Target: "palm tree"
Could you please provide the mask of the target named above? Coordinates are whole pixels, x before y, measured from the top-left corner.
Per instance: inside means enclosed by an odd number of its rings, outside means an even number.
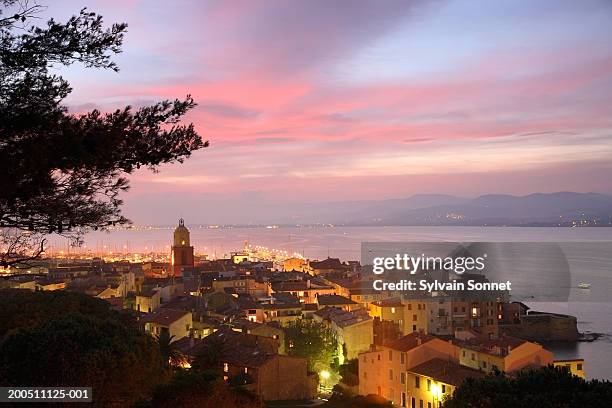
[[[159,346],[160,352],[164,360],[167,364],[174,365],[180,365],[184,358],[184,357],[177,347],[176,343],[174,340],[174,336],[170,335],[168,330],[162,330],[156,338]]]

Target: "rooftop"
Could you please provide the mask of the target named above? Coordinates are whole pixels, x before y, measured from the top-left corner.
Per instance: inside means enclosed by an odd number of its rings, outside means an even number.
[[[144,323],[153,323],[165,326],[169,325],[187,315],[191,313],[187,311],[167,308],[161,308],[157,310],[144,316],[141,320]]]
[[[395,350],[402,351],[408,351],[413,349],[436,338],[435,336],[425,334],[416,332],[407,335],[400,338],[384,344],[385,347],[391,348]]]
[[[361,311],[356,311],[350,312],[346,311],[336,308],[327,306],[313,314],[325,320],[331,321],[340,327],[345,327],[364,322],[372,319],[365,310]]]
[[[342,296],[336,295],[317,295],[317,301],[319,305],[357,305],[357,303],[348,298]]]
[[[435,358],[416,366],[407,371],[432,378],[437,381],[457,386],[459,385],[468,378],[481,378],[485,376],[485,374],[478,370],[463,366],[452,361],[438,358]]]

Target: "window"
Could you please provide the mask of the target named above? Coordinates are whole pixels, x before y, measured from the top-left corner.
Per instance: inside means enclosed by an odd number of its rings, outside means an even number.
[[[367,379],[367,373],[365,370],[363,375],[364,379]]]
[[[396,311],[395,307],[391,307],[391,312],[393,315]]]
[[[389,380],[393,380],[393,370],[391,369],[389,369]]]
[[[412,397],[411,400],[411,408],[416,408],[416,401],[414,397]]]
[[[427,379],[427,391],[431,391],[431,380],[429,379]]]
[[[224,363],[223,366],[223,370],[226,374],[229,370],[229,368],[228,363]]]
[[[403,352],[401,353],[400,354],[400,360],[401,364],[404,364],[405,362],[405,353]]]
[[[389,361],[392,361],[393,353],[393,351],[391,350],[389,350],[388,357],[389,357]]]
[[[420,378],[419,376],[415,376],[415,388],[420,388]]]
[[[380,361],[381,359],[381,357],[379,353],[377,356],[377,360]]]
[[[406,407],[406,393],[404,392],[402,392],[401,397],[401,407]]]
[[[427,405],[428,408],[432,408],[431,402],[428,402]]]
[[[244,367],[244,373],[247,374],[248,372],[248,368],[246,367]]]
[[[577,365],[577,369],[578,371],[582,371],[583,369],[583,365],[582,363],[578,363]]]
[[[476,307],[472,307],[471,311],[472,315],[472,317],[477,317],[478,315],[478,308]]]
[[[465,357],[466,357],[466,352],[464,349],[462,352],[462,356]]]
[[[419,408],[423,408],[424,407],[423,402],[423,401],[421,398],[419,401]]]
[[[443,395],[446,391],[446,386],[447,385],[443,384],[441,386],[441,392]]]
[[[412,310],[412,305],[410,302],[408,305],[408,310]]]
[[[475,361],[475,355],[473,352],[471,355],[471,360],[474,361]]]
[[[401,384],[405,384],[406,377],[405,372],[401,372],[400,375],[400,380]]]
[[[417,321],[417,315],[415,314],[413,314],[413,321]]]
[[[482,367],[485,368],[487,367],[487,365],[486,361],[483,361],[482,363]]]

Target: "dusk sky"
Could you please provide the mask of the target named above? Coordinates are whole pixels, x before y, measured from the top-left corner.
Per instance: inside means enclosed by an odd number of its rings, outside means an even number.
[[[185,164],[162,167],[160,174],[142,171],[131,178],[132,189],[125,197],[125,215],[137,222],[168,222],[182,216],[195,222],[225,222],[235,213],[265,212],[269,203],[309,202],[398,198],[420,193],[444,193],[465,196],[493,193],[527,194],[534,192],[575,191],[612,192],[612,3],[608,0],[596,1],[255,1],[50,1],[46,13],[63,20],[84,6],[103,15],[107,24],[126,21],[129,26],[122,54],[114,58],[122,70],[118,73],[72,67],[61,72],[75,88],[66,103],[74,113],[97,108],[107,111],[127,104],[137,106],[192,94],[199,105],[188,118],[211,146],[193,155]]]

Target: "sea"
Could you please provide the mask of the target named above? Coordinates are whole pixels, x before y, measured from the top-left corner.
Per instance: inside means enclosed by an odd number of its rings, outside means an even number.
[[[191,232],[191,242],[197,253],[220,257],[242,249],[246,243],[292,253],[298,253],[310,259],[323,259],[329,256],[346,260],[360,260],[361,242],[531,242],[564,243],[571,248],[571,243],[598,243],[595,250],[572,254],[569,260],[573,282],[589,282],[592,288],[586,290],[573,287],[568,302],[525,302],[534,310],[575,315],[578,320],[578,331],[601,334],[597,340],[588,342],[546,344],[547,348],[555,353],[557,359],[584,358],[587,377],[612,380],[612,228],[498,227],[427,227],[423,226],[381,227],[312,226],[278,227],[225,227],[211,228],[207,226],[188,225]],[[106,232],[99,231],[88,233],[84,238],[84,245],[80,250],[90,250],[94,252],[169,252],[172,237],[173,227],[139,228]],[[63,238],[55,237],[50,240],[51,252],[64,251],[76,252]]]

